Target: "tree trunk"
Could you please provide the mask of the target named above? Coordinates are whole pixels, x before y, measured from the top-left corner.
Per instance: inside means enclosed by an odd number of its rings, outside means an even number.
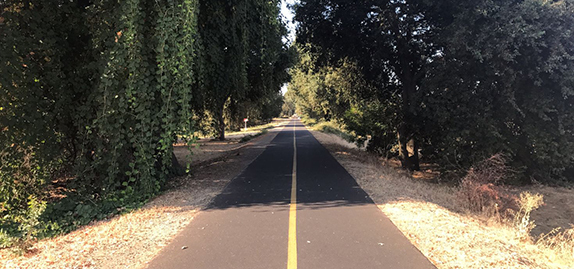
[[[220,112],[218,115],[218,120],[217,118],[218,123],[219,127],[218,125],[219,130],[217,131],[219,131],[217,139],[221,141],[224,141],[225,139],[225,130],[224,111],[224,105],[222,105]]]
[[[414,99],[417,85],[416,80],[416,74],[411,69],[411,65],[408,60],[408,57],[404,55],[400,55],[400,66],[401,70],[400,77],[402,85],[402,107],[403,117],[401,125],[399,129],[399,141],[400,145],[399,156],[400,156],[403,168],[410,170],[418,170],[420,166],[418,155],[418,145],[416,142],[415,133],[416,135],[415,126],[416,103]],[[409,155],[407,144],[410,140],[414,140],[413,146],[414,150],[412,158]]]
[[[406,128],[407,130],[406,124],[403,122],[400,127],[398,136],[399,140],[399,158],[401,162],[402,167],[408,170],[411,170],[411,161],[409,157],[408,148],[408,141],[406,133],[407,133]]]
[[[420,170],[420,166],[419,153],[418,154],[419,149],[419,145],[418,141],[414,136],[412,140],[413,148],[413,155],[411,156],[411,160],[412,170],[417,171],[419,171]]]
[[[183,166],[181,166],[181,165],[177,159],[176,155],[172,152],[171,163],[172,163],[171,167],[170,172],[172,175],[173,176],[180,176],[185,175],[185,170]]]

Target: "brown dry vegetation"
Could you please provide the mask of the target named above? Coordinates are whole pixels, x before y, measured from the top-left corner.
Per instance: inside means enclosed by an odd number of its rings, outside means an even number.
[[[25,255],[19,256],[9,249],[0,250],[0,268],[142,268],[187,225],[214,196],[220,193],[222,189],[233,177],[241,172],[265,148],[258,146],[268,144],[275,135],[271,133],[241,145],[259,145],[256,147],[239,150],[237,143],[221,144],[215,141],[211,144],[207,141],[195,151],[209,152],[192,160],[193,174],[173,181],[171,190],[157,197],[141,209],[103,221],[98,221],[68,234],[34,243],[33,248]],[[184,157],[187,153],[180,150]]]
[[[523,194],[522,200],[518,194],[516,219],[505,219],[499,214],[492,214],[492,210],[485,210],[481,213],[475,213],[468,210],[468,204],[461,200],[459,187],[448,186],[417,179],[395,168],[386,161],[359,150],[335,135],[313,132],[316,138],[330,150],[333,155],[352,175],[380,208],[415,246],[439,268],[574,268],[574,229],[569,229],[572,222],[574,205],[572,201],[574,194],[572,189],[535,186],[509,189],[507,193],[521,193],[530,192],[530,195]],[[525,214],[520,214],[520,209],[529,206],[534,209],[539,202],[536,192],[544,196],[544,205],[532,212],[528,223],[538,225],[530,234],[520,230]],[[554,227],[562,227],[561,231],[539,236],[540,232],[548,233]]]

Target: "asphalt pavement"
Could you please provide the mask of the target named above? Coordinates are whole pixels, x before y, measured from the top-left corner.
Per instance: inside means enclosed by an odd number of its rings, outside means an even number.
[[[283,128],[259,156],[218,195],[210,205],[202,212],[167,246],[150,263],[148,268],[247,268],[251,269],[260,268],[314,269],[325,268],[436,268],[404,236],[378,208],[347,172],[297,119]]]

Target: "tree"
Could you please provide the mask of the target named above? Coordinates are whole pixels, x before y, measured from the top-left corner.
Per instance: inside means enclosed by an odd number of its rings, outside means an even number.
[[[248,26],[246,22],[248,14],[248,1],[200,1],[199,24],[199,31],[204,50],[199,53],[203,63],[200,85],[204,94],[205,109],[210,112],[215,122],[218,139],[224,140],[225,136],[224,110],[226,102],[233,96],[243,96],[247,89],[247,78],[248,44]]]
[[[200,86],[203,92],[204,108],[210,115],[214,121],[218,139],[225,140],[226,118],[233,124],[246,116],[247,110],[251,110],[261,106],[255,104],[260,101],[264,103],[276,97],[281,85],[287,81],[288,77],[286,71],[291,63],[291,53],[281,39],[286,33],[286,29],[279,16],[279,1],[244,0],[242,1],[200,1],[199,29],[204,49],[201,53],[202,65]]]
[[[542,181],[565,178],[574,165],[571,152],[574,148],[573,125],[573,47],[574,38],[568,29],[573,19],[571,15],[574,10],[572,1],[548,1],[527,0],[523,1],[458,1],[450,5],[450,15],[438,12],[442,20],[442,32],[437,39],[444,47],[441,59],[433,63],[424,86],[429,88],[424,102],[429,111],[425,115],[427,139],[432,140],[425,151],[445,165],[450,164],[456,167],[469,167],[471,163],[488,157],[498,152],[509,154],[513,166],[523,173],[521,179],[527,182],[531,179]]]
[[[192,133],[189,104],[192,96],[196,42],[196,0],[155,1],[135,0],[121,2],[104,0],[94,1],[22,1],[14,0],[1,2],[0,83],[0,147],[2,161],[0,165],[0,199],[2,227],[10,227],[0,231],[0,245],[8,245],[11,237],[36,236],[37,227],[44,227],[43,235],[65,231],[74,225],[88,222],[97,217],[116,211],[117,207],[134,206],[158,193],[170,174],[173,141],[177,135]],[[66,190],[63,200],[49,196],[57,191],[54,183]],[[66,216],[82,216],[78,221],[68,221]]]
[[[362,87],[367,90],[376,89],[379,102],[396,97],[400,104],[395,112],[399,119],[396,130],[399,144],[399,156],[404,167],[408,169],[419,169],[418,155],[420,128],[418,112],[420,105],[420,83],[425,74],[424,66],[436,52],[435,44],[430,40],[434,29],[417,3],[409,1],[369,1],[351,2],[334,0],[335,1],[302,1],[296,8],[297,13],[295,17],[300,24],[298,31],[298,42],[311,43],[310,50],[319,54],[318,63],[324,65],[340,65],[343,59],[347,58],[356,63],[371,87]],[[410,155],[407,148],[409,142],[414,145]]]
[[[364,83],[353,82],[357,90],[350,95],[361,98],[353,103],[342,118],[351,130],[371,137],[370,149],[383,153],[394,149],[389,145],[398,144],[398,154],[405,168],[418,169],[418,154],[421,150],[429,161],[438,162],[446,170],[464,171],[476,162],[501,152],[510,156],[511,163],[525,182],[531,178],[541,181],[564,178],[572,173],[574,165],[572,153],[573,138],[572,57],[573,39],[567,27],[572,22],[573,2],[531,0],[511,1],[361,1],[352,3],[334,1],[302,1],[297,7],[298,39],[317,67],[307,78],[321,75],[321,68],[338,68],[345,62],[354,63]],[[316,91],[312,96],[326,98],[325,94]],[[335,108],[332,101],[326,107]]]

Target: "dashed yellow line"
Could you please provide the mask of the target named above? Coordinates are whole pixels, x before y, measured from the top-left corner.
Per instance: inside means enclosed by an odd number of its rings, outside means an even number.
[[[296,226],[296,215],[297,187],[297,149],[296,140],[295,125],[295,121],[293,121],[293,141],[294,151],[293,158],[292,181],[291,196],[289,214],[289,222],[288,245],[288,258],[287,269],[297,269],[297,249]]]

